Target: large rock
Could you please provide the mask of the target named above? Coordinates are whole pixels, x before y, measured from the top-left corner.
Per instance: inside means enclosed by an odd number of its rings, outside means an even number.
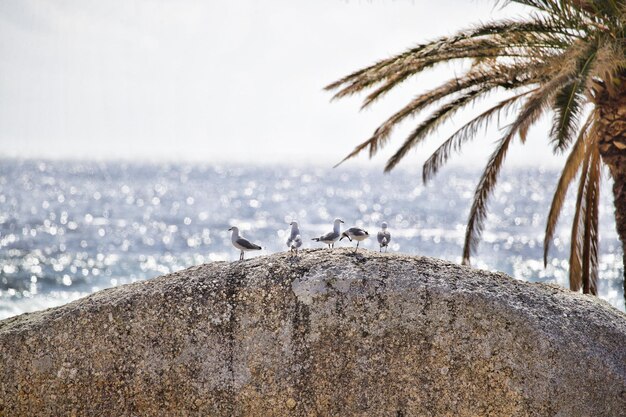
[[[626,415],[626,316],[599,299],[550,286],[516,281],[505,275],[480,271],[428,258],[366,252],[355,256],[349,250],[309,250],[292,260],[285,253],[241,262],[205,264],[152,280],[105,290],[59,308],[19,316],[0,322],[0,416],[124,415],[299,416],[317,415],[418,416],[613,416]]]

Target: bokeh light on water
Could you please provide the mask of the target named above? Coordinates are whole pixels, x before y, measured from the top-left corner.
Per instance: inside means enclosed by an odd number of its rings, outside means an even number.
[[[298,219],[306,247],[321,247],[308,239],[330,230],[332,219],[339,216],[346,221],[346,226],[357,225],[375,232],[383,220],[388,221],[393,237],[391,251],[440,257],[459,262],[466,219],[480,171],[473,169],[448,169],[427,186],[422,186],[420,173],[406,170],[384,175],[378,169],[265,167],[164,164],[95,163],[3,160],[0,166],[0,318],[61,304],[101,289],[157,276],[205,262],[238,259],[238,253],[230,244],[229,225],[238,225],[245,236],[262,245],[261,255],[285,250],[286,231],[291,220]],[[519,279],[567,285],[569,232],[574,204],[572,195],[567,201],[555,238],[548,267],[543,268],[542,249],[545,220],[558,172],[533,169],[506,170],[490,203],[490,213],[474,267],[504,271]],[[623,311],[621,246],[615,231],[610,187],[604,186],[601,203],[600,296]],[[377,249],[373,238],[363,243],[366,248]]]

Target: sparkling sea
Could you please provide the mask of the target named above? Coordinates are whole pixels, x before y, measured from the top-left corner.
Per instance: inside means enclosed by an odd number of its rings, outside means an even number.
[[[424,187],[419,169],[406,168],[385,176],[380,168],[313,166],[262,166],[156,163],[55,161],[0,159],[0,318],[60,305],[104,288],[151,278],[205,262],[238,260],[239,252],[231,246],[228,227],[238,225],[243,235],[264,247],[256,256],[284,251],[289,221],[298,220],[306,247],[322,247],[309,239],[331,230],[332,219],[340,216],[348,226],[361,226],[375,233],[382,221],[387,221],[393,237],[389,251],[438,257],[460,263],[465,224],[480,170],[475,168],[448,168]],[[522,280],[567,285],[569,235],[576,187],[570,191],[551,251],[548,268],[543,267],[542,246],[546,217],[559,171],[534,168],[512,168],[504,171],[490,205],[490,212],[479,249],[473,260],[473,267],[502,271]],[[614,223],[611,184],[605,179],[601,195],[600,297],[624,311],[621,250]],[[378,250],[375,238],[361,243],[366,249]]]

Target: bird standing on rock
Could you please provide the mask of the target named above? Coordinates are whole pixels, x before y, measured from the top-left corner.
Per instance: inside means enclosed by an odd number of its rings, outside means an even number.
[[[244,252],[246,251],[261,250],[262,248],[257,245],[252,243],[239,235],[239,231],[238,227],[232,227],[227,230],[232,231],[231,240],[233,246],[241,251],[239,260],[244,260]]]
[[[377,239],[380,246],[380,252],[383,252],[382,251],[383,246],[386,250],[386,253],[387,252],[390,240],[391,240],[391,236],[390,232],[386,231],[388,226],[386,222],[383,222],[381,225],[382,230],[379,231],[377,235]]]
[[[295,249],[295,256],[297,256],[298,248],[302,246],[302,241],[299,230],[298,223],[294,221],[290,223],[291,227],[290,235],[286,243],[292,253],[293,253]]]
[[[368,232],[363,229],[356,227],[352,227],[342,233],[340,240],[342,240],[346,236],[350,241],[355,240],[357,241],[357,245],[355,250],[355,254],[357,252],[360,241],[366,240],[369,236]]]
[[[333,248],[335,242],[339,239],[340,235],[340,224],[345,222],[337,217],[334,221],[333,231],[321,236],[317,238],[314,238],[311,240],[321,242],[327,244],[329,248]]]

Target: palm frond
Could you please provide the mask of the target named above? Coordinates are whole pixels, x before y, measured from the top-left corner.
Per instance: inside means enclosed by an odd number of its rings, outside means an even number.
[[[559,74],[543,85],[541,89],[535,90],[518,116],[513,129],[517,133],[519,133],[523,143],[528,129],[528,128],[537,121],[542,114],[549,108],[552,99],[563,87],[573,82],[572,80],[571,69],[565,68]],[[426,135],[432,133],[434,127],[438,127],[443,119],[440,112],[438,112],[418,127],[406,140],[386,164],[385,171],[390,171],[405,157],[409,150],[425,138]],[[449,114],[444,111],[446,118],[449,118]],[[442,106],[441,110],[447,110]]]
[[[529,126],[535,122],[539,117],[548,107],[552,98],[556,93],[558,88],[569,80],[570,76],[566,71],[561,76],[556,77],[532,94],[519,114],[517,119],[512,128],[515,133],[527,130]],[[449,109],[442,106],[437,112],[414,130],[405,140],[405,141],[392,157],[388,161],[385,167],[386,172],[391,170],[405,157],[409,150],[420,142],[437,127],[451,116]],[[466,104],[471,101],[466,99],[466,103],[460,106],[454,106],[454,112]]]
[[[493,42],[477,41],[475,43],[451,50],[440,50],[429,53],[429,57],[407,57],[397,63],[386,65],[379,69],[369,71],[351,80],[338,91],[332,98],[335,99],[353,95],[381,83],[384,84],[369,95],[361,107],[366,107],[373,102],[414,75],[441,63],[449,63],[457,60],[474,59],[516,58],[523,57],[531,61],[534,57],[522,51],[500,51]],[[329,85],[326,89],[334,89],[334,84]]]
[[[582,275],[583,293],[597,295],[598,265],[598,210],[599,192],[601,172],[600,158],[598,146],[592,147],[588,179],[586,187],[585,200],[586,198],[584,217],[584,231],[582,267]]]
[[[563,31],[563,27],[543,16],[536,16],[527,21],[521,22],[509,20],[482,25],[451,37],[445,37],[423,44],[418,45],[402,53],[355,72],[332,83],[325,87],[326,91],[339,89],[333,98],[339,98],[351,95],[372,87],[377,84],[386,82],[373,96],[378,98],[413,75],[442,62],[449,62],[454,60],[487,58],[524,57],[530,60],[537,55],[537,50],[543,48],[550,50],[566,48],[567,44],[562,38],[576,36],[576,34]],[[373,98],[368,98],[367,102],[372,102]]]
[[[499,119],[501,113],[506,111],[524,97],[536,91],[536,88],[516,95],[501,101],[498,105],[492,107],[482,113],[463,126],[454,133],[440,145],[426,161],[423,166],[422,176],[423,182],[427,182],[434,177],[440,168],[450,157],[453,151],[459,151],[462,146],[468,141],[474,138],[477,133],[481,128],[485,128],[492,120],[497,115]]]
[[[577,63],[575,72],[572,82],[565,85],[556,95],[554,105],[554,121],[551,129],[551,133],[554,143],[555,150],[563,151],[570,143],[572,138],[577,134],[579,117],[583,109],[584,104],[587,100],[585,96],[585,92],[589,79],[589,74],[595,58],[597,54],[597,49],[592,47],[581,56]]]
[[[506,34],[510,35],[523,34],[532,34],[532,39],[547,39],[551,41],[558,41],[565,40],[561,37],[574,38],[583,38],[585,31],[574,25],[564,24],[563,20],[550,14],[530,13],[528,20],[522,21],[507,19],[494,23],[487,23],[480,26],[476,29],[476,33],[481,36]]]
[[[567,72],[563,72],[559,75],[554,77],[548,82],[543,84],[531,95],[518,115],[516,120],[513,125],[513,129],[515,133],[526,132],[530,126],[536,122],[539,118],[549,107],[552,100],[562,86],[570,82],[570,77]],[[521,136],[523,142],[525,137]]]
[[[487,208],[487,200],[495,186],[498,174],[512,138],[522,129],[526,129],[532,123],[538,119],[539,115],[545,111],[551,99],[556,92],[557,87],[561,85],[566,74],[562,74],[551,81],[531,95],[518,114],[517,118],[509,128],[508,132],[502,139],[490,159],[476,189],[468,221],[463,251],[463,264],[469,264],[471,254],[475,251],[483,229]]]
[[[423,139],[424,135],[433,131],[429,128],[439,124],[443,117],[450,117],[451,113],[468,104],[475,99],[498,87],[507,88],[516,88],[534,80],[521,76],[515,76],[523,69],[515,65],[510,66],[498,65],[498,71],[499,75],[494,77],[492,73],[479,69],[471,71],[463,77],[446,82],[440,86],[418,96],[390,117],[378,127],[370,138],[360,144],[336,165],[337,166],[368,148],[371,158],[379,149],[385,145],[394,128],[404,120],[425,108],[458,93],[462,93],[461,98],[457,98],[452,102],[445,105],[435,114],[418,127],[411,136],[414,142]]]
[[[590,114],[581,130],[579,135],[570,153],[563,169],[553,197],[548,217],[544,239],[544,267],[547,266],[547,260],[550,244],[553,238],[555,229],[558,222],[564,201],[570,185],[579,169],[586,154],[586,142],[589,128],[595,115]],[[597,129],[595,123],[592,128]],[[593,133],[588,134],[593,135]]]
[[[406,118],[418,112],[428,106],[434,105],[438,102],[456,93],[462,93],[466,90],[484,87],[490,87],[494,88],[499,84],[503,84],[505,79],[491,75],[478,71],[474,71],[460,78],[456,78],[445,83],[438,87],[416,97],[406,105],[390,117],[377,128],[371,139],[377,142],[384,142],[392,132],[392,129]],[[374,153],[370,152],[371,156]]]
[[[526,74],[532,73],[528,64],[521,65],[517,64],[509,65],[494,63],[488,67],[476,66],[461,77],[456,77],[438,87],[418,96],[393,117],[398,122],[398,114],[409,114],[418,110],[426,105],[431,105],[451,94],[459,92],[465,89],[488,83],[506,88],[515,88],[522,84],[522,81],[529,83],[537,80]],[[390,76],[384,84],[367,95],[361,107],[363,109],[370,105],[399,84],[414,73],[411,70]],[[484,58],[491,58],[495,56],[489,54],[480,56]]]
[[[470,265],[470,256],[476,249],[483,229],[486,216],[488,199],[495,186],[500,169],[505,158],[510,144],[515,135],[513,130],[510,130],[499,142],[498,146],[492,154],[482,175],[475,192],[472,206],[470,211],[465,238],[462,263],[465,265]]]
[[[451,118],[456,112],[472,102],[476,100],[488,92],[484,90],[472,91],[456,99],[449,103],[443,105],[428,118],[419,125],[414,130],[399,149],[387,162],[384,170],[387,172],[391,171],[406,155],[409,150],[423,140],[440,126]]]
[[[573,291],[579,291],[582,285],[583,280],[582,276],[583,272],[582,257],[583,259],[583,244],[585,232],[583,214],[586,202],[585,196],[588,179],[591,154],[591,147],[586,148],[581,171],[572,226],[570,246],[569,277],[570,289]]]

